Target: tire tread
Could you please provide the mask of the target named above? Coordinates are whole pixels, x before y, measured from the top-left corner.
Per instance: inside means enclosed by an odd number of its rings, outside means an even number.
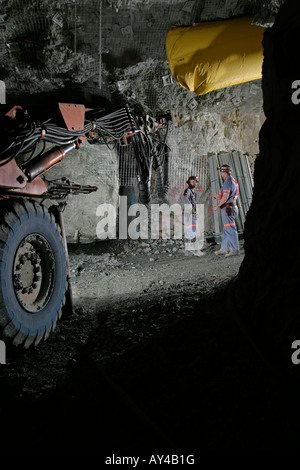
[[[2,262],[4,249],[10,233],[15,223],[21,220],[24,215],[29,215],[33,212],[40,214],[45,218],[45,223],[53,224],[56,228],[61,238],[61,231],[53,213],[41,203],[28,199],[12,200],[5,201],[5,208],[1,210],[0,223],[0,267]],[[62,317],[62,307],[65,301],[65,294],[61,306],[53,322],[41,334],[37,329],[35,334],[26,334],[22,332],[16,327],[6,311],[2,293],[0,288],[0,326],[3,330],[4,336],[10,339],[15,346],[21,346],[25,349],[36,346],[41,342],[46,340],[55,329],[57,322]],[[65,292],[67,287],[67,278],[64,286]],[[0,272],[0,281],[1,279],[1,270]]]

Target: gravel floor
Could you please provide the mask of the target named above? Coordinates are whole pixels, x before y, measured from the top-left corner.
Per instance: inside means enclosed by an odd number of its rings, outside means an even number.
[[[202,450],[242,449],[271,450],[298,448],[299,439],[297,425],[297,390],[283,375],[276,373],[253,347],[240,329],[228,301],[228,287],[238,273],[243,257],[243,242],[240,256],[226,258],[214,255],[215,245],[206,245],[204,258],[185,257],[181,241],[163,243],[144,241],[122,245],[115,242],[89,245],[70,245],[70,262],[75,314],[64,316],[51,337],[35,349],[26,351],[7,346],[7,364],[0,369],[1,385],[0,419],[2,424],[1,443],[8,449],[98,449],[102,460],[111,455],[137,455],[141,452],[170,454],[201,455]]]

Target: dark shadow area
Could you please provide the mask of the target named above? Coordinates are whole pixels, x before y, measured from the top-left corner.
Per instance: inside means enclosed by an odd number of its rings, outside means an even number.
[[[245,255],[232,297],[238,317],[251,338],[269,357],[276,369],[280,361],[283,367],[297,378],[300,372],[291,362],[292,343],[300,337],[299,301],[298,296],[300,281],[299,270],[300,252],[297,246],[298,234],[298,202],[297,191],[300,163],[299,156],[300,142],[298,129],[300,120],[300,106],[293,103],[292,97],[294,90],[292,86],[300,73],[300,65],[293,55],[293,45],[299,30],[300,18],[300,4],[294,0],[287,0],[279,12],[273,27],[266,30],[263,41],[264,51],[263,77],[262,82],[266,120],[260,132],[260,153],[255,162],[253,201],[247,215],[244,234],[245,244]]]
[[[2,445],[7,448],[34,449],[98,449],[102,457],[112,453],[126,455],[130,452],[161,453],[189,453],[196,454],[204,450],[253,450],[296,449],[299,445],[299,432],[297,424],[300,412],[297,406],[298,395],[295,383],[280,370],[275,371],[251,345],[238,327],[225,301],[228,291],[227,285],[210,297],[203,297],[196,301],[190,298],[192,313],[188,317],[172,323],[151,338],[137,344],[127,345],[125,351],[120,346],[126,342],[126,333],[112,334],[102,317],[101,326],[94,330],[85,345],[78,347],[76,359],[71,362],[68,375],[50,392],[39,398],[30,395],[11,400],[10,393],[15,397],[17,390],[2,390],[2,428],[6,431],[1,437]],[[150,316],[156,315],[163,305],[162,299],[157,299],[146,312]],[[112,353],[109,358],[103,359],[103,342],[110,343]],[[121,305],[115,315],[121,315],[125,307]],[[173,305],[170,299],[169,308]]]
[[[300,4],[295,0],[288,0],[278,16],[278,20],[265,37],[264,89],[266,120],[260,135],[261,152],[256,162],[254,195],[245,226],[245,257],[236,280],[220,287],[211,295],[191,294],[188,300],[189,315],[168,323],[154,335],[137,343],[129,343],[126,330],[113,334],[105,321],[107,312],[101,311],[102,323],[94,328],[86,341],[76,346],[76,357],[70,357],[68,372],[49,392],[45,391],[39,396],[24,394],[18,386],[18,376],[1,388],[1,443],[4,449],[43,449],[70,450],[97,449],[99,460],[110,454],[129,455],[133,453],[189,453],[201,455],[204,450],[291,450],[299,448],[300,439],[298,422],[300,418],[298,369],[291,361],[291,342],[300,338],[299,319],[299,249],[288,247],[290,240],[295,247],[298,240],[298,187],[300,139],[299,135],[300,107],[293,105],[290,99],[292,82],[300,77],[300,64],[294,57],[281,68],[280,62],[287,50],[294,50],[296,28],[300,21]],[[152,318],[164,309],[175,309],[176,292],[162,300],[154,290],[151,306],[143,304],[144,314]],[[125,310],[141,308],[141,299],[128,305],[119,305],[114,314],[121,317]],[[104,356],[103,343],[110,344],[110,354]],[[31,364],[34,369],[34,353]]]
[[[142,61],[142,58],[138,49],[132,48],[128,48],[121,54],[123,55],[116,56],[110,53],[104,54],[102,56],[103,63],[107,66],[108,70],[116,68],[126,68],[134,65]]]
[[[5,106],[9,109],[17,104],[28,110],[33,119],[42,121],[56,116],[55,111],[58,102],[65,103],[84,104],[86,108],[95,108],[102,109],[106,114],[114,110],[114,105],[111,101],[111,95],[104,90],[73,84],[75,83],[70,84],[60,89],[52,90],[48,92],[30,93],[19,92],[14,90],[7,90],[6,104]]]

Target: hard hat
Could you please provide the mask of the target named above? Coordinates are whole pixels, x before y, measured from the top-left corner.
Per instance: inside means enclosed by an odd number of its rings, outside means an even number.
[[[226,164],[224,164],[220,167],[217,167],[217,171],[218,170],[222,172],[225,172],[229,174],[231,174],[231,170],[232,171],[230,166]]]
[[[199,176],[190,176],[186,182],[188,185],[191,180],[199,181]]]

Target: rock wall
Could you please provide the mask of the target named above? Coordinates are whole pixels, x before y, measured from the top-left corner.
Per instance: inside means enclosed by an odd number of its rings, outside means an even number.
[[[73,2],[62,0],[54,3],[50,0],[11,0],[4,5],[0,20],[0,77],[5,83],[8,95],[19,97],[25,94],[46,93],[50,94],[55,90],[67,90],[75,85],[78,89],[89,90],[94,97],[96,93],[105,95],[115,108],[127,103],[143,112],[155,115],[170,110],[173,120],[172,130],[168,137],[171,159],[177,172],[177,158],[182,160],[182,171],[175,182],[171,182],[167,200],[171,203],[176,202],[193,167],[186,168],[186,162],[193,156],[204,157],[211,153],[227,152],[238,150],[247,155],[252,168],[259,152],[258,135],[265,118],[262,106],[261,81],[250,82],[199,96],[180,87],[171,77],[165,53],[165,37],[171,25],[188,25],[194,22],[228,18],[238,15],[253,15],[257,24],[267,25],[272,24],[274,14],[283,0],[262,1],[233,0],[222,2],[218,0],[187,1],[183,0],[113,0],[109,1],[83,0]],[[58,177],[65,175],[73,180],[98,185],[99,189],[94,195],[70,197],[65,214],[67,235],[71,241],[76,229],[82,231],[83,238],[94,240],[96,222],[95,209],[99,203],[118,204],[118,163],[116,155],[107,153],[105,149],[86,145],[78,152],[72,152],[61,165],[47,173],[47,177]],[[202,183],[201,202],[206,203],[208,218],[210,204],[209,183],[207,179]],[[78,209],[82,212],[81,222],[76,222]],[[136,187],[127,191],[136,197]],[[82,95],[77,99],[82,102]]]
[[[74,150],[66,156],[64,160],[45,173],[45,177],[50,180],[66,177],[73,182],[83,185],[97,186],[97,191],[87,194],[69,195],[64,213],[64,219],[67,238],[68,242],[74,242],[75,232],[79,231],[81,235],[81,242],[91,242],[97,239],[96,228],[100,219],[97,215],[97,210],[98,206],[104,203],[109,203],[117,208],[119,203],[118,166],[118,157],[116,152],[108,150],[105,146],[93,145],[86,143],[80,149]],[[110,232],[106,235],[113,236]]]
[[[259,131],[265,119],[262,103],[261,81],[258,80],[216,91],[204,96],[197,96],[192,92],[183,89],[176,82],[166,87],[155,87],[157,102],[164,103],[165,109],[170,109],[172,116],[172,124],[169,130],[167,142],[170,149],[169,190],[164,200],[169,204],[180,203],[187,178],[193,174],[197,174],[201,177],[197,187],[198,195],[198,202],[205,205],[205,232],[211,235],[214,230],[214,223],[208,163],[209,154],[227,153],[236,150],[247,156],[252,170],[259,150],[258,141]],[[123,93],[124,97],[130,95],[132,89],[137,90],[139,102],[143,102],[141,91],[143,84],[143,76],[135,76],[132,73],[130,85]],[[157,196],[155,188],[151,197],[156,204],[164,201]]]

